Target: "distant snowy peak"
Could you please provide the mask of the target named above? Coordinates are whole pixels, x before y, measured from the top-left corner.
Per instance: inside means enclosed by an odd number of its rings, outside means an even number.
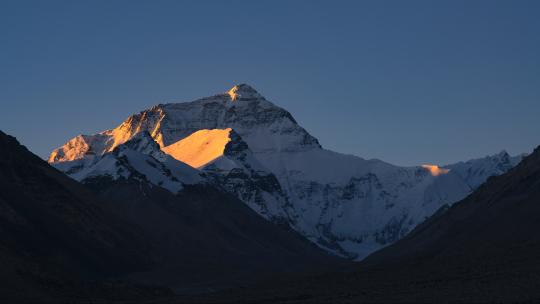
[[[247,142],[254,153],[290,151],[302,151],[321,148],[319,142],[304,129],[298,125],[290,113],[268,101],[253,88],[245,84],[240,84],[232,88],[226,93],[200,99],[192,102],[180,103],[161,104],[131,116],[114,129],[105,131],[94,135],[79,135],[51,153],[49,162],[69,161],[82,158],[90,154],[101,155],[111,151],[117,146],[124,143],[140,132],[147,131],[151,136],[162,148],[173,144],[200,130],[207,129],[223,129],[232,128]]]
[[[114,180],[123,179],[133,179],[148,182],[155,185],[160,186],[174,193],[183,189],[184,184],[193,184],[203,181],[200,173],[195,169],[181,162],[174,159],[161,151],[159,146],[147,132],[141,132],[128,141],[118,146],[111,151],[99,156],[87,157],[70,161],[56,162],[51,164],[78,181],[84,181],[91,178],[102,177],[108,177]]]
[[[503,150],[500,153],[482,158],[474,159],[464,162],[443,166],[446,168],[461,176],[472,189],[476,189],[490,177],[490,176],[503,174],[516,165],[522,160],[525,154],[518,155],[513,157]]]
[[[264,99],[255,89],[250,86],[246,84],[239,84],[230,89],[227,93],[230,97],[232,101],[244,101],[255,100]]]

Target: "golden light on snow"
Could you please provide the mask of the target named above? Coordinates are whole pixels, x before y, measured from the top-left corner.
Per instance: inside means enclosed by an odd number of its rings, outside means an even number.
[[[230,141],[230,136],[231,128],[225,129],[206,129],[197,131],[185,138],[175,143],[161,149],[174,158],[187,164],[195,168],[199,168],[205,165],[223,155],[226,144]]]
[[[78,135],[70,140],[63,146],[53,151],[50,155],[48,161],[49,163],[53,163],[74,160],[82,157],[89,151],[90,147],[83,135]]]
[[[426,164],[424,165],[422,165],[422,167],[430,172],[432,176],[437,176],[448,173],[451,170],[449,169],[440,168],[440,167],[436,165]]]
[[[238,90],[238,86],[235,86],[231,88],[227,93],[230,97],[232,101],[235,101],[236,100],[238,96],[237,92]]]

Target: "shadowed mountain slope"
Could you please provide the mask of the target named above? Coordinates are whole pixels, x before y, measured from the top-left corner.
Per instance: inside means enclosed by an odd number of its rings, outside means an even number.
[[[287,274],[315,269],[327,269],[346,262],[329,255],[294,231],[286,225],[277,225],[265,220],[234,196],[208,185],[187,185],[177,195],[146,182],[132,179],[115,181],[102,177],[85,180],[85,185],[94,190],[102,197],[111,200],[114,211],[125,220],[140,227],[145,238],[154,240],[159,257],[158,266],[151,271],[135,274],[129,277],[139,283],[168,286],[178,293],[198,293],[250,284],[254,280],[268,275]]]
[[[13,138],[0,131],[0,240],[0,252],[2,264],[0,294],[2,298],[37,297],[43,300],[48,298],[48,294],[77,293],[78,281],[102,279],[132,271],[141,271],[150,267],[151,262],[146,256],[150,250],[138,236],[138,230],[130,225],[126,225],[98,206],[99,202],[93,194],[81,185],[64,175],[30,152]]]

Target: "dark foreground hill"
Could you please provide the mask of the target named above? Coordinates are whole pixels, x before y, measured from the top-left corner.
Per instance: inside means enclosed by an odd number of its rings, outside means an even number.
[[[137,228],[123,222],[100,208],[99,202],[91,192],[78,183],[53,168],[18,143],[15,138],[0,132],[0,262],[2,266],[0,273],[0,299],[38,299],[45,301],[59,294],[67,297],[80,296],[87,282],[99,281],[133,271],[149,270],[152,263],[147,257],[150,249],[145,241],[137,235],[141,233]]]
[[[491,178],[473,194],[444,212],[440,212],[415,230],[404,239],[372,255],[353,269],[347,272],[287,279],[281,284],[269,283],[253,289],[237,290],[195,299],[183,298],[178,301],[226,303],[240,302],[251,303],[414,303],[422,302],[437,303],[540,303],[540,148],[538,148],[515,168],[503,175]]]
[[[179,194],[175,195],[164,189],[145,182],[131,179],[115,181],[102,177],[87,181],[86,186],[94,190],[99,196],[112,202],[112,209],[119,217],[141,228],[143,238],[152,240],[155,245],[155,258],[157,265],[152,271],[134,274],[128,277],[137,282],[164,285],[179,293],[203,293],[220,289],[249,285],[256,279],[267,276],[278,275],[284,276],[313,269],[326,269],[347,262],[329,255],[285,225],[277,225],[264,219],[235,197],[207,185],[187,185]]]

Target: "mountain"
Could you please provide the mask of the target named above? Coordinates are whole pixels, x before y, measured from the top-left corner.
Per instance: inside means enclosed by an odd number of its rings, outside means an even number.
[[[337,266],[341,263],[285,225],[280,226],[262,218],[234,196],[206,182],[205,172],[201,172],[164,154],[148,133],[142,132],[102,156],[94,155],[69,163],[63,163],[63,168],[85,181],[84,186],[55,169],[22,146],[12,137],[0,132],[0,255],[4,267],[1,276],[0,299],[11,302],[106,301],[115,300],[130,301],[161,297],[174,291],[186,293],[200,292],[247,285],[264,276]],[[235,155],[235,145],[228,145],[225,155]]]
[[[62,173],[56,170],[18,143],[16,139],[0,131],[0,239],[0,258],[2,266],[0,277],[0,300],[9,302],[34,301],[47,302],[60,295],[67,297],[77,297],[88,292],[87,282],[115,277],[131,272],[149,270],[153,262],[148,257],[151,247],[138,236],[139,230],[127,224],[102,207],[107,204],[97,198],[87,189]],[[93,297],[100,297],[98,290],[93,290]],[[115,288],[109,285],[111,294]]]
[[[232,303],[239,301],[254,303],[471,303],[538,303],[540,298],[540,236],[537,232],[540,228],[540,146],[515,167],[500,176],[491,177],[468,197],[452,206],[446,211],[437,213],[414,229],[410,234],[393,244],[369,256],[361,262],[345,271],[315,275],[308,275],[286,278],[283,282],[269,281],[254,288],[176,299],[184,303]]]
[[[536,258],[540,252],[540,236],[533,232],[540,228],[539,214],[540,208],[540,146],[518,165],[503,175],[492,177],[464,200],[454,205],[444,213],[435,215],[417,228],[408,236],[399,242],[367,258],[365,263],[376,264],[420,260],[427,256],[426,264],[431,263],[434,269],[447,267],[437,267],[434,261],[443,260],[462,263],[474,267],[497,267],[500,272],[513,271],[540,275],[540,263],[536,262]]]
[[[102,155],[90,155],[74,161],[57,163],[57,167],[83,183],[102,199],[110,202],[110,208],[117,217],[139,228],[141,237],[152,242],[156,267],[148,271],[127,276],[136,283],[167,286],[179,292],[204,291],[245,284],[262,273],[288,272],[335,263],[333,259],[286,226],[279,226],[265,220],[227,191],[235,179],[239,178],[242,183],[238,193],[249,188],[257,195],[257,179],[268,179],[263,172],[257,171],[247,146],[231,129],[207,132],[211,136],[199,141],[196,134],[179,143],[180,147],[187,142],[191,150],[181,149],[187,157],[195,156],[192,161],[202,161],[199,146],[203,145],[220,152],[208,158],[208,162],[198,170],[164,153],[148,132],[142,131]],[[244,198],[248,201],[267,201],[268,197]],[[181,158],[180,150],[170,155]],[[218,141],[213,144],[211,137]]]
[[[80,179],[75,173],[64,169],[80,162],[106,155],[141,132],[148,132],[164,153],[195,168],[205,175],[205,181],[232,193],[265,218],[278,223],[286,223],[313,242],[332,253],[351,258],[361,259],[373,252],[398,240],[438,210],[446,207],[468,195],[490,176],[504,173],[519,161],[520,157],[511,158],[506,152],[481,159],[440,167],[433,165],[406,167],[396,166],[376,159],[368,160],[356,156],[341,154],[322,148],[318,141],[296,122],[290,113],[267,100],[248,84],[233,86],[228,92],[186,103],[161,104],[131,116],[116,128],[93,135],[79,135],[51,153],[49,162],[73,177]]]
[[[147,272],[141,272],[128,277],[138,283],[167,286],[180,293],[205,292],[249,283],[263,274],[287,273],[314,268],[324,268],[328,265],[334,265],[338,262],[286,226],[279,226],[263,219],[235,196],[227,193],[230,180],[241,176],[242,187],[239,191],[252,185],[245,184],[244,173],[256,175],[251,167],[244,167],[243,162],[249,158],[247,146],[229,129],[226,135],[229,140],[222,142],[222,155],[215,158],[198,171],[162,152],[147,132],[142,132],[100,157],[92,157],[92,162],[81,167],[76,176],[88,187],[105,200],[113,202],[111,207],[117,216],[128,222],[141,228],[141,236],[153,241],[157,255],[157,267]],[[256,180],[251,175],[249,181]],[[62,163],[67,165],[75,162]]]

